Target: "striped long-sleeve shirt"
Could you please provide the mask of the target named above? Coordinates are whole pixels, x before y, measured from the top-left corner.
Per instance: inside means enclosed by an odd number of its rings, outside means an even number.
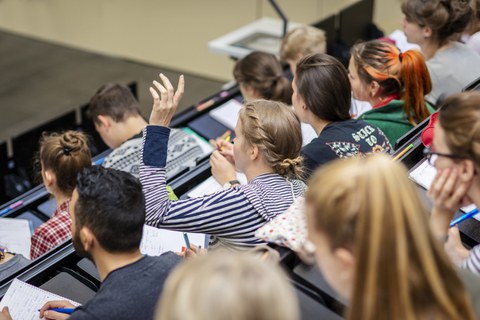
[[[477,245],[471,250],[467,259],[462,262],[460,267],[471,271],[477,274],[480,274],[480,245]]]
[[[284,212],[293,202],[295,198],[303,195],[306,188],[305,184],[299,180],[288,180],[277,174],[262,174],[253,179],[246,185],[239,186],[202,197],[176,201],[170,201],[167,196],[165,174],[166,150],[168,141],[169,129],[164,127],[156,126],[147,126],[144,133],[143,159],[140,169],[140,177],[146,201],[146,224],[158,227],[180,231],[207,233],[215,237],[222,244],[230,246],[246,247],[265,243],[253,236],[256,230],[279,214]]]

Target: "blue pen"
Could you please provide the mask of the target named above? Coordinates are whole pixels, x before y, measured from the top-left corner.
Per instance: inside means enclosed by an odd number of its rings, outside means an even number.
[[[73,313],[75,309],[73,308],[53,308],[48,310],[53,311],[66,314],[71,314]]]
[[[188,235],[185,231],[183,234],[184,240],[186,244],[187,249],[191,249],[190,242],[188,236]]]
[[[461,216],[456,219],[451,221],[450,226],[451,227],[452,227],[474,216],[479,213],[479,211],[477,207],[469,212]]]
[[[0,216],[2,216],[15,209],[18,207],[22,206],[24,203],[24,202],[20,200],[21,201],[16,202],[4,209],[0,211]]]

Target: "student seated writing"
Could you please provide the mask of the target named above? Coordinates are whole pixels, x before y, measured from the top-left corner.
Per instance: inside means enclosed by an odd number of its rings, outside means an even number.
[[[80,172],[77,179],[77,185],[73,193],[70,208],[72,224],[72,240],[77,254],[91,259],[97,267],[102,283],[96,295],[84,305],[76,308],[71,316],[51,310],[53,308],[75,308],[67,301],[49,301],[40,309],[40,317],[48,319],[153,319],[155,305],[162,291],[164,282],[171,269],[182,259],[170,251],[157,257],[141,256],[140,245],[145,217],[145,201],[139,181],[130,174],[117,170],[94,166]],[[1,313],[7,320],[8,310]]]
[[[69,131],[59,134],[56,133],[42,137],[40,144],[39,163],[41,167],[41,174],[46,190],[53,195],[56,201],[57,208],[50,219],[37,228],[31,238],[31,248],[30,255],[32,260],[44,254],[71,237],[71,232],[70,228],[71,224],[69,213],[70,198],[76,185],[76,179],[77,175],[83,168],[91,166],[91,156],[86,136],[80,132]]]
[[[224,185],[225,190],[203,197],[177,201],[169,201],[165,187],[165,159],[170,130],[168,126],[183,93],[184,85],[183,75],[179,81],[176,93],[167,77],[160,75],[163,84],[153,81],[160,94],[151,87],[154,103],[149,125],[144,132],[143,163],[140,169],[140,177],[145,195],[147,212],[146,223],[156,227],[184,231],[198,232],[213,235],[219,244],[237,247],[250,247],[264,242],[254,237],[255,230],[289,207],[295,198],[304,194],[305,186],[298,178],[301,171],[301,161],[300,152],[302,141],[300,123],[292,110],[281,103],[262,100],[247,103],[241,110],[235,132],[236,136],[234,146],[234,164],[215,150],[210,159],[213,175],[218,182]],[[235,179],[235,169],[246,174],[249,184],[240,186]]]
[[[403,53],[394,45],[388,42],[379,40],[374,40],[357,44],[352,48],[349,66],[349,76],[354,98],[358,100],[367,101],[374,107],[370,110],[365,112],[359,118],[380,128],[386,135],[392,145],[405,134],[436,110],[425,102],[424,96],[431,91],[431,80],[422,53],[415,50],[409,50]]]

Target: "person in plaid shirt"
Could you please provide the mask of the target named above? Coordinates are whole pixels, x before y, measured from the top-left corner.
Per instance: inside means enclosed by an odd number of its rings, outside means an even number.
[[[63,242],[71,236],[71,221],[69,215],[69,206],[72,193],[76,185],[76,175],[85,167],[91,166],[91,154],[88,145],[86,136],[82,133],[73,131],[68,131],[61,134],[56,133],[49,135],[45,135],[40,141],[40,153],[39,160],[41,167],[41,172],[43,181],[46,188],[56,199],[57,207],[51,218],[36,229],[31,239],[31,245],[30,258],[33,260],[47,252]]]

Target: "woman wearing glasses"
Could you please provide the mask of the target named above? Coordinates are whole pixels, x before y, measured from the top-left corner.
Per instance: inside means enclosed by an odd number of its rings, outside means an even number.
[[[436,235],[443,239],[449,238],[445,246],[451,259],[458,264],[477,273],[480,273],[480,246],[476,246],[470,252],[461,245],[457,227],[449,229],[449,225],[454,213],[461,207],[473,203],[480,208],[480,180],[478,174],[480,167],[480,92],[469,92],[455,95],[446,100],[441,109],[436,127],[431,151],[428,156],[438,171],[428,193],[434,202],[430,223]]]

